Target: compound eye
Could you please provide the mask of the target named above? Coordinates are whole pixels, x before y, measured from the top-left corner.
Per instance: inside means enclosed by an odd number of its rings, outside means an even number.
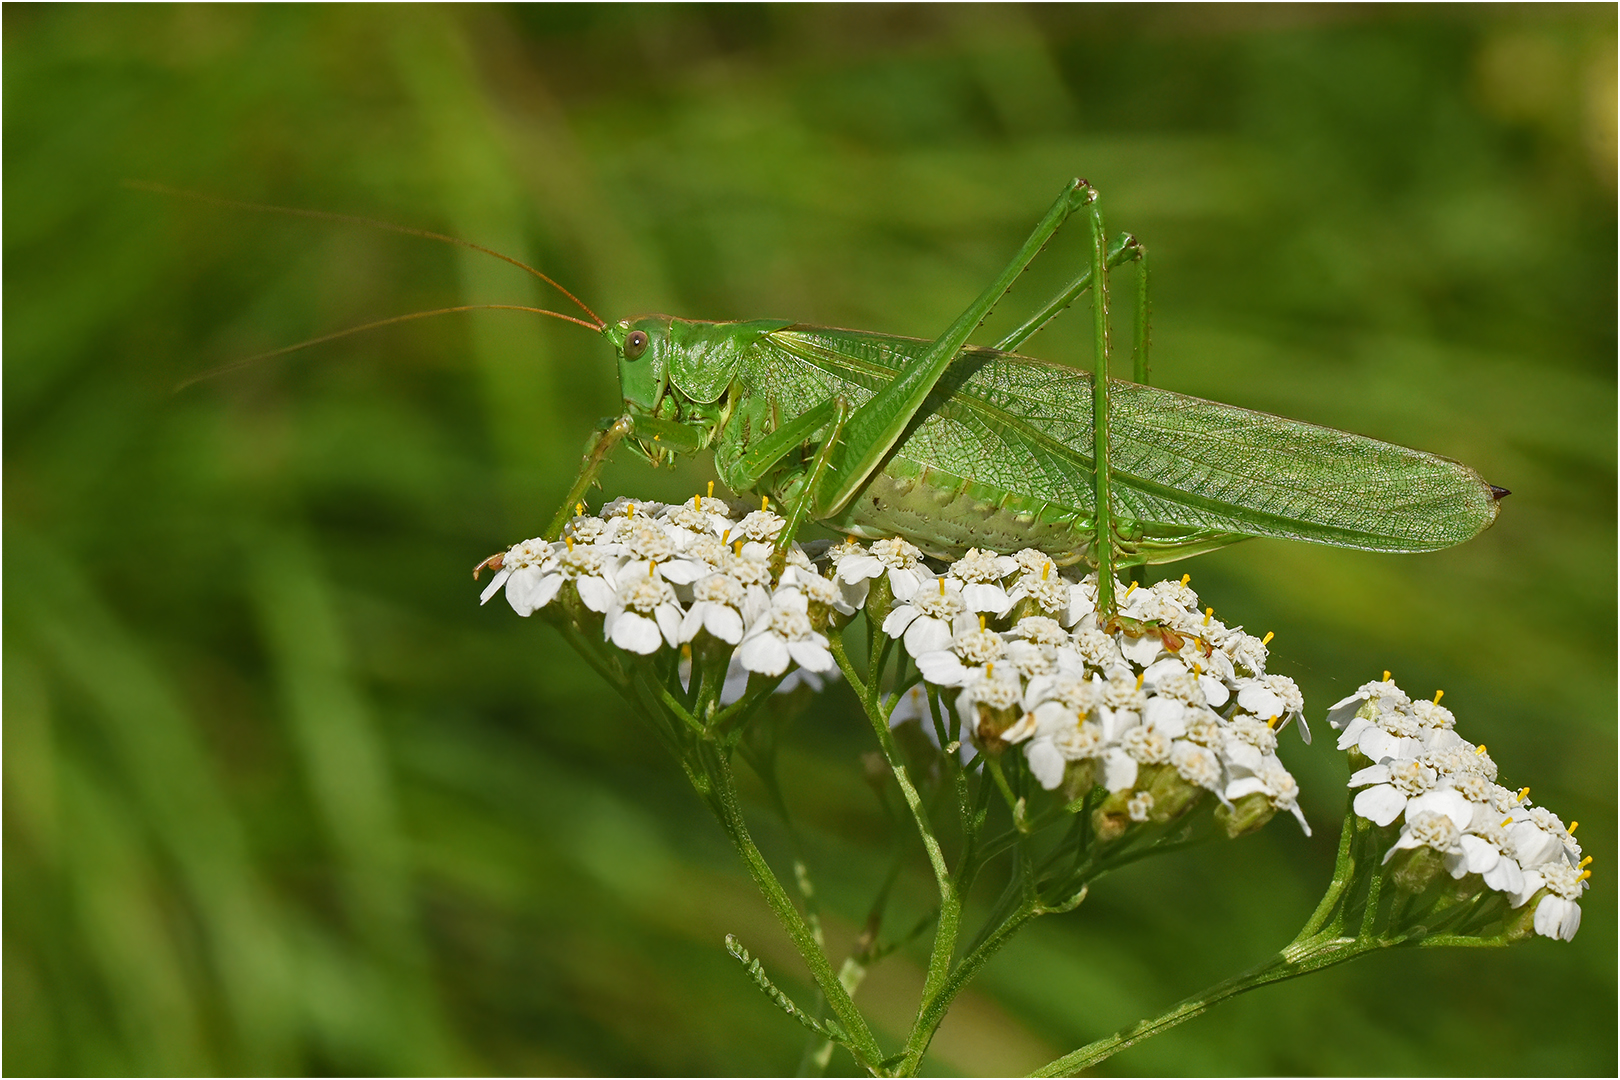
[[[633,360],[638,358],[645,353],[650,342],[649,336],[641,330],[633,330],[626,336],[624,347],[624,355],[626,359]]]

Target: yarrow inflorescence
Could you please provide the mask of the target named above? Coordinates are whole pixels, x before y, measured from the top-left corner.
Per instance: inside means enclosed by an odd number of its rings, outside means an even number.
[[[1278,809],[1292,813],[1309,832],[1297,800],[1299,787],[1276,755],[1278,729],[1301,717],[1304,699],[1290,678],[1266,673],[1267,641],[1216,620],[1183,580],[1120,588],[1118,617],[1101,627],[1096,610],[1096,575],[1078,579],[1032,548],[1007,556],[975,548],[939,570],[903,538],[816,545],[816,558],[797,543],[776,551],[783,520],[764,505],[742,517],[718,498],[697,496],[681,505],[617,498],[595,515],[578,513],[559,541],[527,540],[489,561],[498,573],[482,595],[485,602],[504,586],[507,600],[521,616],[549,607],[581,622],[599,618],[602,639],[621,650],[649,658],[665,650],[730,650],[722,705],[742,698],[750,675],[785,679],[783,688],[836,671],[829,640],[861,610],[906,654],[917,674],[897,700],[891,723],[915,719],[936,742],[940,733],[990,757],[1016,750],[1039,786],[1072,799],[1101,786],[1102,818],[1118,823],[1171,820],[1208,792],[1220,805],[1218,815],[1233,836],[1260,826]],[[950,711],[936,718],[928,706],[929,689]]]
[[[566,612],[572,602],[601,617],[602,640],[625,652],[648,657],[666,650],[688,650],[699,639],[732,650],[721,703],[741,699],[750,673],[773,678],[793,671],[778,689],[785,692],[805,681],[819,689],[821,675],[836,673],[824,631],[831,614],[854,612],[831,582],[817,572],[802,547],[792,543],[775,566],[773,541],[786,522],[765,506],[738,519],[730,505],[710,495],[677,504],[621,498],[604,505],[599,515],[586,514],[582,505],[559,541],[525,540],[485,563],[497,572],[480,597],[485,603],[501,590],[516,613],[527,616],[543,609]]]
[[[631,705],[650,733],[671,751],[739,849],[815,975],[826,1001],[845,1000],[837,1022],[813,1022],[827,1056],[861,1018],[848,999],[876,948],[876,931],[839,973],[747,832],[730,761],[745,760],[786,820],[790,814],[778,775],[778,740],[830,678],[846,677],[882,752],[863,756],[869,780],[887,807],[897,789],[921,836],[940,890],[934,954],[972,971],[1027,917],[1073,910],[1105,873],[1219,834],[1244,836],[1284,810],[1310,835],[1295,779],[1277,756],[1280,732],[1295,721],[1307,744],[1303,694],[1291,678],[1267,670],[1271,640],[1221,622],[1189,586],[1190,576],[1147,584],[1114,582],[1102,601],[1097,574],[1060,566],[1045,552],[970,549],[951,562],[930,557],[904,537],[798,544],[765,498],[746,512],[713,496],[672,504],[619,497],[591,515],[581,503],[557,540],[527,539],[479,565],[496,571],[480,602],[500,592],[522,617],[539,612]],[[1589,871],[1570,825],[1498,782],[1498,767],[1485,748],[1463,740],[1440,696],[1414,702],[1385,675],[1334,705],[1327,716],[1353,771],[1338,860],[1328,890],[1298,937],[1269,961],[1217,989],[1228,995],[1392,946],[1502,945],[1537,935],[1569,941],[1577,932]],[[1012,880],[966,954],[954,942],[966,883],[1010,850]],[[750,971],[780,1007],[806,1018],[754,965]],[[807,909],[813,894],[801,852],[794,867]],[[955,808],[957,833],[938,835],[935,819]],[[1077,1051],[1054,1065],[1101,1060]],[[931,962],[929,978],[955,978]],[[886,1061],[874,1045],[865,1060]]]
[[[1498,768],[1483,746],[1470,743],[1455,732],[1455,715],[1435,699],[1413,701],[1384,672],[1384,679],[1367,683],[1332,707],[1328,722],[1340,732],[1338,747],[1349,752],[1355,769],[1348,786],[1356,790],[1351,812],[1383,828],[1399,824],[1399,836],[1384,856],[1385,864],[1396,864],[1395,881],[1415,891],[1443,870],[1466,887],[1467,879],[1504,896],[1515,910],[1532,903],[1534,932],[1551,938],[1572,940],[1581,922],[1578,902],[1590,873],[1574,835],[1577,822],[1566,827],[1555,814],[1528,801],[1529,788],[1514,790],[1498,784]]]
[[[1077,582],[1060,573],[1049,556],[1031,549],[1007,557],[973,550],[887,612],[881,629],[902,641],[926,684],[953,703],[963,737],[982,753],[999,754],[1016,745],[1040,786],[1076,797],[1099,784],[1109,795],[1102,812],[1119,822],[1169,821],[1207,791],[1222,805],[1218,815],[1234,835],[1259,826],[1277,810],[1289,811],[1310,832],[1297,802],[1298,785],[1276,756],[1277,730],[1302,714],[1303,699],[1292,680],[1265,672],[1266,642],[1202,612],[1186,579],[1122,588],[1118,616],[1108,628],[1098,625],[1095,573]],[[926,695],[912,693],[898,703],[893,722],[916,719],[932,731]]]

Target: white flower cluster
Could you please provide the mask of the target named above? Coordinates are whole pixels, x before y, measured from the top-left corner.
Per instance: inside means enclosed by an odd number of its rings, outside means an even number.
[[[803,680],[819,689],[819,677],[835,668],[826,637],[816,628],[815,617],[825,626],[827,612],[854,613],[834,584],[819,574],[798,544],[790,544],[780,575],[773,573],[774,542],[786,522],[765,507],[739,518],[723,500],[696,495],[690,502],[672,505],[619,498],[604,506],[599,515],[579,514],[568,524],[563,541],[525,540],[487,562],[498,571],[480,596],[483,603],[503,589],[511,607],[523,617],[554,603],[569,586],[585,608],[602,616],[603,639],[622,650],[645,656],[691,644],[700,634],[733,649],[722,703],[740,699],[751,672],[773,678],[798,667],[778,689],[784,693]]]
[[[1527,801],[1528,787],[1517,792],[1497,784],[1497,767],[1482,745],[1476,746],[1454,733],[1455,716],[1436,699],[1412,701],[1386,674],[1382,681],[1369,682],[1331,708],[1328,722],[1341,730],[1338,748],[1358,753],[1374,762],[1352,774],[1348,786],[1361,789],[1353,800],[1354,813],[1383,827],[1403,818],[1399,838],[1384,857],[1386,863],[1400,851],[1425,847],[1439,854],[1453,879],[1476,873],[1490,889],[1507,895],[1514,909],[1541,895],[1534,913],[1534,931],[1551,938],[1572,940],[1580,924],[1579,898],[1590,874],[1578,843],[1556,815]]]
[[[1219,622],[1183,580],[1119,590],[1118,619],[1109,631],[1097,625],[1095,575],[1080,581],[1061,574],[1049,556],[1029,548],[1010,556],[974,549],[937,573],[916,547],[900,539],[834,544],[826,553],[824,574],[798,544],[790,544],[775,574],[776,541],[785,521],[764,507],[739,518],[722,500],[697,496],[676,506],[618,498],[595,515],[576,515],[560,541],[525,540],[488,562],[497,572],[482,595],[484,603],[503,589],[512,609],[525,616],[562,600],[601,615],[604,641],[641,656],[705,643],[731,649],[723,703],[740,699],[750,675],[789,676],[779,690],[835,670],[827,636],[872,600],[884,634],[900,641],[924,680],[953,700],[966,741],[989,753],[1020,744],[1033,776],[1047,789],[1102,784],[1132,821],[1168,820],[1206,790],[1252,828],[1278,809],[1292,813],[1306,829],[1295,780],[1276,757],[1277,731],[1302,715],[1303,700],[1292,679],[1265,673],[1268,642]],[[901,699],[892,723],[926,714],[926,697],[915,688]]]
[[[1007,745],[1020,744],[1031,772],[1044,787],[1082,793],[1098,782],[1123,805],[1132,821],[1165,820],[1207,790],[1230,812],[1241,799],[1251,809],[1242,817],[1257,823],[1277,809],[1290,811],[1309,832],[1297,801],[1298,785],[1276,756],[1277,728],[1302,715],[1303,699],[1292,679],[1265,673],[1266,642],[1201,611],[1186,578],[1119,590],[1119,617],[1112,633],[1098,626],[1095,574],[1077,582],[1060,575],[1049,556],[1030,549],[1008,556],[973,549],[937,576],[922,565],[917,549],[901,540],[885,540],[864,549],[852,544],[832,549],[840,585],[849,590],[885,574],[897,603],[883,619],[882,632],[902,641],[924,681],[953,699],[963,732],[982,751],[1000,753]],[[915,688],[898,702],[891,723],[919,718],[925,732],[933,732],[925,695]]]

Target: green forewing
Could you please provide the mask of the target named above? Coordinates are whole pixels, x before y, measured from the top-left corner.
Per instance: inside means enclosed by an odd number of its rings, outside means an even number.
[[[1497,507],[1490,487],[1474,471],[1455,461],[1370,438],[1136,384],[1115,381],[1110,394],[1115,512],[1141,523],[1152,537],[1154,525],[1307,541],[1375,551],[1410,552],[1434,550],[1466,541],[1493,522]],[[891,474],[942,473],[972,481],[976,490],[1003,493],[1008,503],[1047,518],[1068,513],[1087,518],[1093,510],[1090,374],[1048,362],[987,349],[969,349],[956,359],[884,469]],[[761,394],[790,415],[838,393],[858,407],[929,343],[920,340],[814,327],[794,327],[769,333],[739,375],[744,393]]]

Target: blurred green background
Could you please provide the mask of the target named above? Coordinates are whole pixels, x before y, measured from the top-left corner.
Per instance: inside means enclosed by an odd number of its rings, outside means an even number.
[[[617,408],[607,347],[576,328],[501,312],[427,320],[343,340],[173,394],[176,381],[213,365],[384,316],[462,302],[557,303],[511,267],[454,249],[362,228],[231,211],[121,189],[130,177],[244,199],[367,215],[465,236],[542,266],[609,318],[655,310],[712,318],[775,316],[931,337],[970,301],[1072,175],[1097,183],[1112,227],[1134,230],[1154,251],[1156,381],[1168,387],[1407,443],[1465,460],[1513,492],[1495,529],[1458,550],[1400,559],[1259,541],[1180,566],[1225,619],[1276,634],[1274,666],[1300,680],[1312,715],[1386,667],[1415,695],[1438,689],[1515,785],[1580,827],[1596,876],[1574,944],[1379,957],[1253,994],[1106,1063],[1125,1073],[1613,1074],[1615,1070],[1616,43],[1612,7],[123,7],[7,6],[4,15],[5,307],[4,1070],[8,1073],[773,1073],[794,1068],[802,1032],[767,1003],[720,948],[735,931],[790,992],[809,997],[791,949],[678,772],[548,627],[476,601],[472,564],[542,526],[566,486],[591,423]],[[942,1073],[1018,1073],[1261,959],[1292,936],[1326,883],[1343,800],[1344,759],[1322,740],[1286,746],[1316,837],[1281,819],[1257,836],[1121,872],[1072,915],[1041,920],[989,968],[941,1031],[930,1065]],[[851,939],[887,852],[888,830],[858,766],[871,735],[839,691],[791,746],[787,787],[807,827],[835,947]],[[860,997],[889,1039],[906,1022],[922,977],[915,952],[876,970]],[[711,475],[705,462],[660,475],[625,460],[606,492],[683,497]],[[1030,352],[1083,361],[1087,320],[1079,312],[1033,341]],[[924,909],[931,891],[919,852],[900,883],[895,924]],[[1060,245],[1011,304],[1028,304],[1078,256]],[[781,861],[782,839],[757,801],[762,844]]]

